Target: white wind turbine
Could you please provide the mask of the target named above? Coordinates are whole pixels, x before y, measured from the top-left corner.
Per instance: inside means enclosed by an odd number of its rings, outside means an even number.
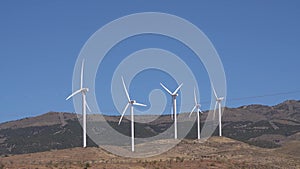
[[[197,131],[198,139],[200,139],[200,121],[201,123],[200,118],[200,113],[203,113],[200,108],[201,106],[201,104],[197,102],[196,90],[194,87],[194,97],[195,105],[190,114],[189,116],[190,118],[195,109],[197,109]]]
[[[133,153],[134,151],[134,115],[133,110],[134,106],[141,106],[146,107],[146,105],[145,104],[137,103],[136,100],[131,100],[128,92],[126,88],[126,86],[123,78],[122,76],[122,81],[123,85],[128,101],[128,102],[125,108],[124,109],[119,121],[119,126],[121,122],[123,117],[127,110],[130,105],[131,121],[131,139],[132,147],[131,145],[132,151]]]
[[[213,91],[216,101],[214,109],[213,120],[215,119],[215,115],[217,107],[218,104],[219,114],[219,136],[222,136],[222,131],[221,116],[221,110],[222,102],[224,99],[224,97],[218,97],[218,96],[213,85],[212,86]]]
[[[175,91],[173,93],[161,83],[159,84],[172,96],[173,106],[173,114],[170,114],[174,116],[174,128],[175,132],[174,136],[176,140],[177,138],[177,119],[176,104],[176,97],[178,96],[178,92],[182,86],[183,84],[183,83],[179,85]]]
[[[86,106],[90,112],[91,111],[86,101],[86,94],[89,90],[88,88],[84,88],[83,85],[83,81],[84,65],[84,59],[82,62],[81,70],[80,85],[80,89],[74,92],[68,97],[65,99],[68,100],[72,97],[78,94],[79,93],[83,94],[82,95],[82,106],[83,122],[83,146],[85,149],[86,145]]]

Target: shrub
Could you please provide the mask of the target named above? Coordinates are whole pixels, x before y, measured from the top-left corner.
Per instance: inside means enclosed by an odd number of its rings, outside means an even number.
[[[88,169],[86,168],[91,167],[90,164],[90,163],[86,162],[88,163],[85,163],[84,169]]]

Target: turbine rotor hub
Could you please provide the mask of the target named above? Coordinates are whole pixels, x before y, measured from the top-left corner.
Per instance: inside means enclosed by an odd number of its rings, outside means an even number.
[[[87,88],[83,88],[82,91],[87,92],[90,90]]]
[[[217,98],[217,101],[223,101],[224,99],[224,97],[219,97],[221,98]]]

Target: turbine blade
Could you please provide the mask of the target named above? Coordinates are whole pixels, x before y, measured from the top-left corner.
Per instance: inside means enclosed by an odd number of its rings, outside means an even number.
[[[198,105],[195,105],[190,114],[189,117],[191,117],[192,113],[193,113],[197,106]]]
[[[194,97],[195,105],[198,104],[197,102],[196,89],[195,87],[194,90]]]
[[[82,89],[80,89],[74,92],[69,96],[65,99],[68,100],[69,100],[69,99],[82,91]]]
[[[217,101],[214,108],[213,121],[215,119],[215,115],[217,107],[218,102]]]
[[[130,103],[131,100],[129,94],[126,88],[126,86],[122,75],[122,81],[123,85],[126,95],[127,98]]]
[[[218,97],[213,84],[212,83],[212,87],[215,98],[218,99]]]
[[[173,95],[174,95],[179,91],[183,84],[182,82],[178,87],[172,94]]]
[[[146,107],[147,105],[140,103],[133,103],[133,105],[137,106],[141,106]]]
[[[85,60],[83,59],[81,68],[81,72],[80,83],[80,87],[82,90],[83,86],[83,78],[84,68],[84,64]]]
[[[127,104],[123,111],[118,124],[119,126],[125,113],[127,109],[130,104],[131,103],[127,103]]]
[[[165,87],[161,82],[160,84],[171,96],[172,94],[169,89]]]
[[[201,109],[199,107],[199,111],[202,113],[203,113]]]
[[[89,111],[90,112],[92,112],[86,100],[85,103],[85,104],[87,108]]]

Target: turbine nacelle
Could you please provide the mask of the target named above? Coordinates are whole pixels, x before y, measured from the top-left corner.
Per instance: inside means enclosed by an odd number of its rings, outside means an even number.
[[[124,90],[127,98],[128,100],[128,102],[123,111],[119,120],[119,126],[129,106],[141,106],[146,107],[146,105],[141,103],[139,103],[135,100],[131,100],[125,84],[123,77],[122,76],[122,81]],[[131,113],[133,113],[132,111]]]
[[[180,84],[174,92],[172,92],[166,87],[161,83],[160,84],[165,90],[166,91],[172,96],[173,106],[173,113],[172,111],[171,116],[172,120],[174,115],[174,129],[175,131],[174,136],[176,140],[177,138],[177,119],[176,104],[176,98],[178,95],[178,93],[183,84],[183,83]]]
[[[146,107],[146,105],[141,103],[137,103],[136,100],[131,100],[125,84],[123,77],[122,76],[122,81],[124,90],[127,98],[128,102],[124,109],[120,118],[119,121],[118,125],[120,125],[121,122],[126,112],[129,107],[130,106],[131,106],[130,110],[131,118],[131,140],[132,148],[132,152],[134,152],[134,116],[133,112],[134,106],[141,106]]]
[[[190,113],[189,117],[191,117],[191,116],[195,109],[196,110],[197,108],[197,113],[200,113],[198,112],[202,113],[202,110],[199,108],[201,108],[201,104],[197,101],[196,90],[196,88],[194,88],[194,102],[195,104],[191,112]]]
[[[214,106],[213,121],[215,118],[215,114],[218,106],[219,112],[219,116],[218,114],[219,118],[219,136],[222,136],[222,120],[221,122],[222,118],[221,120],[222,111],[221,113],[222,109],[221,111],[222,107],[222,101],[226,98],[222,97],[218,97],[217,93],[213,85],[212,83],[212,87],[214,95],[216,99],[215,108]]]
[[[200,110],[201,105],[197,100],[196,92],[196,88],[194,88],[194,101],[195,105],[192,110],[189,116],[190,118],[191,116],[195,109],[196,110],[197,110],[197,133],[198,137],[196,138],[200,139],[200,113],[203,113],[201,109]]]
[[[86,94],[89,90],[88,88],[84,88],[83,85],[84,66],[84,59],[83,59],[81,67],[80,82],[80,88],[74,92],[69,96],[65,99],[68,100],[76,95],[80,93],[82,94],[82,107],[83,123],[83,147],[86,147],[86,107],[91,113],[91,110],[88,105],[86,99]]]
[[[89,88],[82,88],[81,91],[84,92],[89,92]]]
[[[182,83],[180,84],[174,92],[172,92],[166,87],[161,83],[160,84],[165,90],[166,91],[174,98],[176,98],[178,96],[178,92],[182,86],[184,84]]]
[[[133,105],[138,102],[135,101],[137,100],[131,100],[127,103],[129,103]]]
[[[221,97],[216,99],[219,103],[220,102],[224,100],[224,97]]]

